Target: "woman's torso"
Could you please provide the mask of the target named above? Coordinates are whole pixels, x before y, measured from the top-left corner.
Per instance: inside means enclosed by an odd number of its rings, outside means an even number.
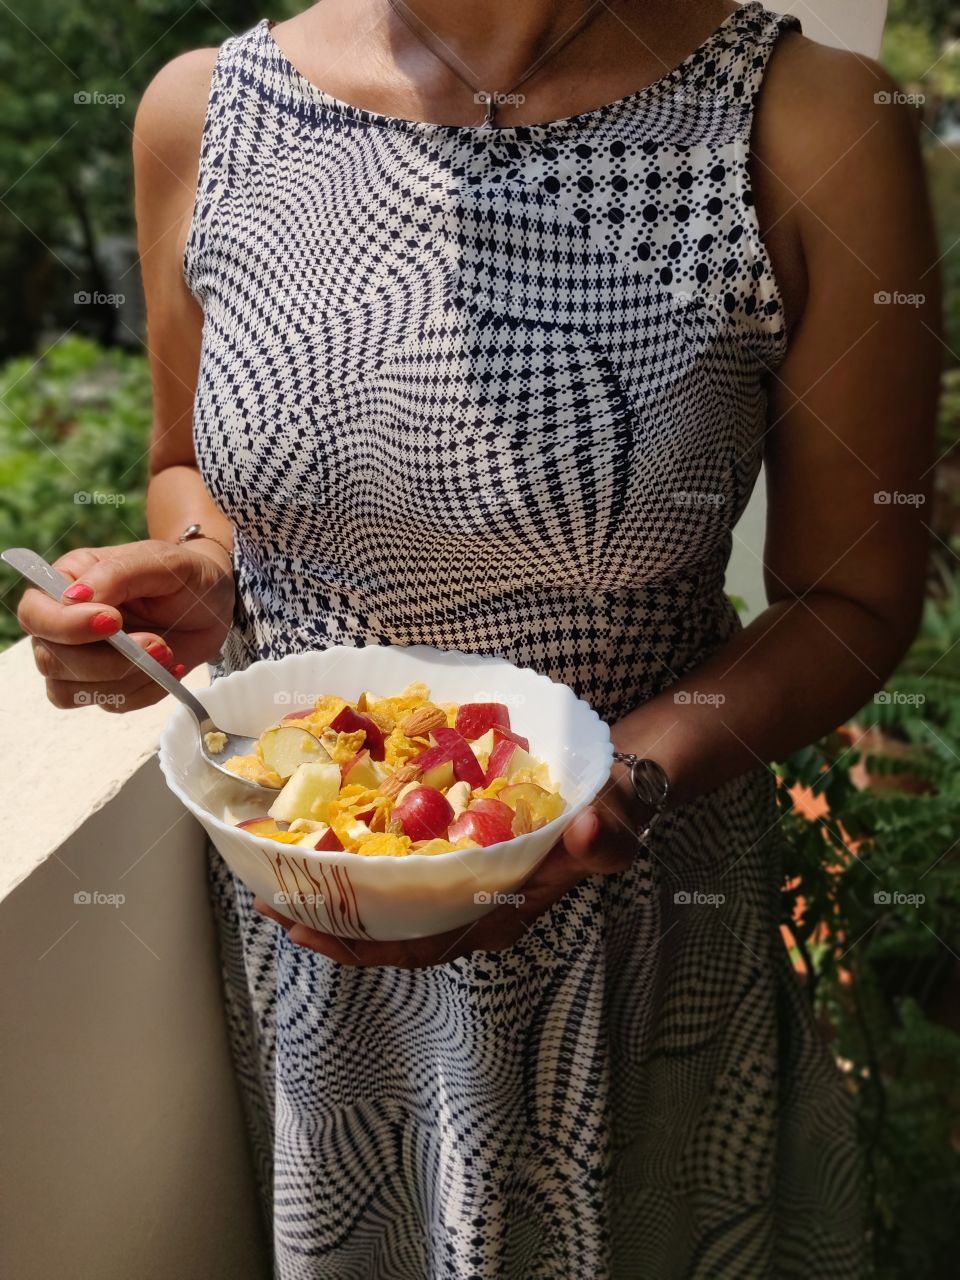
[[[650,86],[604,107],[549,124],[488,131],[405,120],[351,107],[308,82],[284,56],[264,22],[221,47],[204,134],[200,189],[185,253],[185,276],[206,311],[194,426],[198,463],[209,490],[236,525],[239,609],[224,665],[327,644],[411,643],[502,654],[568,682],[610,717],[675,681],[738,626],[722,588],[732,535],[760,467],[768,375],[786,355],[785,306],[754,206],[749,154],[754,108],[766,61],[785,20],[749,3],[673,71]]]

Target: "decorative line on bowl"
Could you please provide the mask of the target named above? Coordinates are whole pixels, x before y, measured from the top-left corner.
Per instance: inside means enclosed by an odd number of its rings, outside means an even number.
[[[278,884],[284,903],[297,921],[321,932],[331,932],[341,937],[369,940],[371,936],[360,918],[356,893],[346,868],[332,866],[328,868],[336,888],[332,891],[322,864],[315,864],[315,869],[320,878],[319,882],[309,871],[304,857],[298,867],[313,890],[304,890],[297,875],[297,861],[293,855],[273,854],[257,847],[257,851],[265,860]],[[283,875],[285,867],[292,873],[296,888],[292,893]],[[317,898],[323,906],[323,919],[317,908]]]

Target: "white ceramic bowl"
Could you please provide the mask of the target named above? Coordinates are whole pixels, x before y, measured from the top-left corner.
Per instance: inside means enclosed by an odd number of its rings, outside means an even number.
[[[552,847],[574,816],[590,802],[611,774],[613,748],[607,724],[568,687],[497,657],[470,655],[423,646],[338,647],[261,662],[216,680],[201,696],[216,723],[226,731],[255,735],[290,711],[309,708],[320,694],[335,694],[354,701],[364,689],[382,696],[397,695],[411,681],[424,681],[437,701],[500,701],[510,708],[512,727],[530,740],[531,754],[545,760],[569,807],[557,819],[540,829],[499,844],[432,855],[364,856],[342,851],[311,851],[255,836],[232,825],[239,819],[264,813],[269,803],[210,768],[200,756],[196,723],[185,707],[177,706],[160,736],[160,765],[169,787],[198,819],[229,866],[248,887],[288,917],[343,937],[395,940],[427,936],[468,925],[515,891]]]

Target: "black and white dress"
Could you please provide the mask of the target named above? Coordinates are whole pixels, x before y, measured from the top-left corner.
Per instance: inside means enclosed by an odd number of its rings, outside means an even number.
[[[486,130],[392,118],[345,104],[306,80],[281,53],[266,20],[222,44],[211,89],[184,273],[206,313],[194,432],[203,480],[236,529],[237,616],[217,671],[328,644],[419,643],[502,656],[569,684],[611,722],[670,685],[731,638],[740,624],[722,589],[732,533],[760,469],[768,374],[784,359],[787,341],[780,295],[753,206],[747,160],[754,104],[771,49],[791,20],[750,2],[657,83],[600,108],[541,125]],[[284,931],[252,911],[249,892],[214,858],[229,1020],[282,1280],[575,1280],[797,1276],[847,1280],[859,1274],[858,1172],[847,1092],[794,979],[778,930],[779,844],[771,774],[761,768],[691,803],[664,822],[651,855],[620,876],[588,880],[550,909],[515,947],[419,971],[344,967],[290,944]]]

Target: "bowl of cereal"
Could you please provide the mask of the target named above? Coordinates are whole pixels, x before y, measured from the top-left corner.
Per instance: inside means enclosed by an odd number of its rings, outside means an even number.
[[[182,705],[173,711],[160,738],[160,765],[168,785],[205,829],[219,854],[250,889],[288,918],[345,938],[396,940],[423,937],[467,926],[500,903],[512,901],[519,887],[608,779],[614,756],[609,730],[593,708],[566,686],[503,659],[421,646],[366,646],[287,655],[222,677],[202,694],[205,707],[224,730],[256,737],[252,753],[223,761],[238,783],[203,761],[193,717]],[[253,793],[241,780],[251,777],[272,790]]]

